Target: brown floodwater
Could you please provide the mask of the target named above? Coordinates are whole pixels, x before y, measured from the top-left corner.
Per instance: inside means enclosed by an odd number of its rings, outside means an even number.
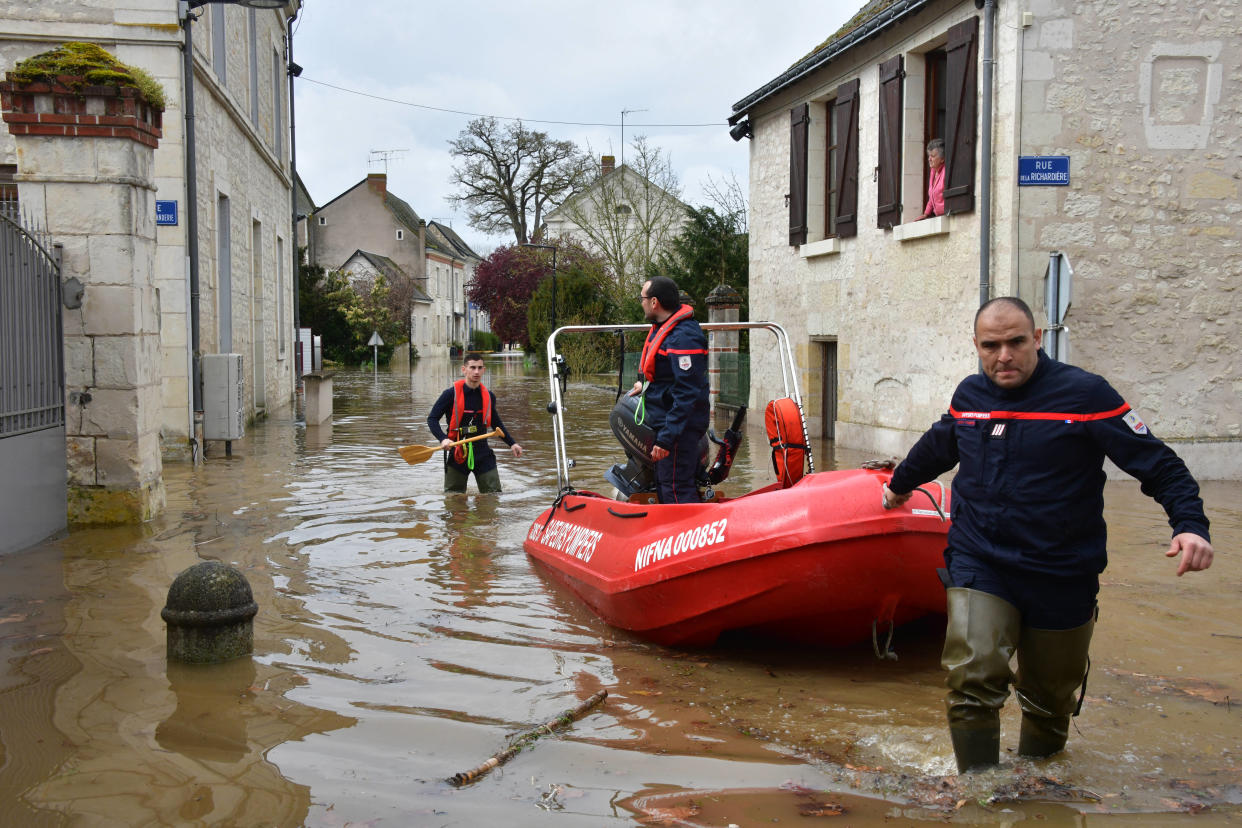
[[[395,451],[402,444],[431,444],[424,415],[457,371],[447,360],[421,360],[410,373],[338,372],[332,424],[308,428],[281,417],[252,427],[227,458],[216,444],[201,467],[166,466],[167,510],[144,526],[76,530],[0,562],[0,826],[145,826],[810,825],[971,825],[1138,826],[1242,824],[1242,577],[1235,553],[1242,541],[1242,483],[1203,484],[1218,557],[1211,571],[1178,577],[1163,553],[1169,533],[1162,512],[1129,481],[1108,484],[1109,549],[1087,699],[1064,755],[1045,763],[1014,759],[1019,714],[1012,698],[1003,715],[1004,765],[994,772],[957,779],[944,720],[939,653],[942,621],[906,626],[893,639],[898,661],[876,659],[870,646],[824,651],[738,638],[699,651],[656,647],[607,626],[531,565],[520,544],[530,523],[556,491],[546,375],[520,358],[490,360],[486,380],[526,456],[500,455],[503,495],[444,495],[439,459],[407,466]],[[227,562],[246,574],[259,605],[253,657],[208,667],[168,664],[161,611],[174,576],[203,559]],[[569,444],[578,486],[603,490],[602,472],[622,456],[605,423],[614,397],[606,379],[571,384],[567,399]],[[565,730],[535,741],[500,768],[459,789],[445,781],[506,747],[509,738],[557,717],[601,688],[609,692],[603,704]],[[737,489],[772,479],[761,421],[751,423],[728,487]],[[856,465],[869,456],[818,445],[817,469]]]

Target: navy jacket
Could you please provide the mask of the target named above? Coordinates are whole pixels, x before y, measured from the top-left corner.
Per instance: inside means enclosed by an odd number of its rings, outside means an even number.
[[[947,539],[950,549],[1002,565],[1059,575],[1102,572],[1106,565],[1106,525],[1103,517],[1104,457],[1142,482],[1141,490],[1163,505],[1175,533],[1192,532],[1210,540],[1199,489],[1182,460],[1150,431],[1104,378],[1051,359],[1041,350],[1031,379],[1016,389],[1002,389],[981,373],[963,379],[953,395],[950,410],[923,435],[895,471],[889,488],[902,494],[958,465],[952,488],[952,525]]]
[[[669,451],[684,436],[699,439],[709,426],[710,398],[707,358],[708,352],[706,337],[697,321],[688,316],[676,324],[666,337],[655,359],[654,376],[644,393],[645,423],[656,432],[655,444]],[[648,335],[649,340],[658,331],[659,325],[653,325]]]

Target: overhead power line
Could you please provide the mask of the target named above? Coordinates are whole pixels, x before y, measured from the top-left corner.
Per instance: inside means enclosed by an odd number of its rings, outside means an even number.
[[[299,82],[306,82],[347,93],[400,105],[431,111],[474,117],[490,117],[498,120],[519,121],[526,123],[597,127],[618,127],[619,123],[565,121],[517,117],[513,116],[492,115],[420,104],[365,92],[309,78],[304,75],[299,78]],[[728,126],[726,121],[706,123],[663,124],[659,123],[630,124],[631,127],[666,128],[716,128]]]

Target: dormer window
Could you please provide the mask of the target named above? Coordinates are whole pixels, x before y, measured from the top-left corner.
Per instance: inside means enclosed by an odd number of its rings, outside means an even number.
[[[629,205],[622,204],[615,207],[615,213],[619,215],[629,215],[633,212]]]

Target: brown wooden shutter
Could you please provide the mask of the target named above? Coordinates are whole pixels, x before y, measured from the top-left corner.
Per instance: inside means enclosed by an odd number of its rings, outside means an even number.
[[[898,55],[880,65],[878,172],[877,170],[877,226],[886,229],[901,223],[901,154],[903,55]]]
[[[833,110],[838,144],[836,178],[838,183],[835,226],[834,231],[838,237],[852,237],[857,235],[858,173],[859,166],[858,149],[859,78],[838,86],[836,99]]]
[[[978,18],[972,17],[950,28],[946,48],[946,152],[945,209],[947,214],[972,211],[974,206],[976,149]]]
[[[789,228],[789,245],[801,245],[806,243],[808,230],[807,223],[807,183],[809,116],[809,104],[805,103],[791,109],[790,157]]]

